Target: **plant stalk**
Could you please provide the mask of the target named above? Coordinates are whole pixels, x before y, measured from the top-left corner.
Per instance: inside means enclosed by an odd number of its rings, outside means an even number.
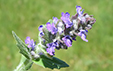
[[[30,69],[33,63],[32,60],[26,58],[22,55],[21,59],[19,64],[14,71],[26,71]]]

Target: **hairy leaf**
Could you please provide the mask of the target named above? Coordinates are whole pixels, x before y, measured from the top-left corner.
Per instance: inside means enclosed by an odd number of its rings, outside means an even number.
[[[56,68],[59,69],[64,67],[68,67],[70,66],[63,61],[55,57],[54,57],[51,59],[43,55],[41,55],[41,57],[39,61],[33,61],[34,63],[39,65],[45,68],[49,68],[52,69]]]
[[[31,57],[29,51],[29,50],[24,42],[18,37],[14,31],[12,31],[13,36],[15,39],[17,43],[18,48],[20,49],[20,53],[24,55],[27,59],[31,59]]]

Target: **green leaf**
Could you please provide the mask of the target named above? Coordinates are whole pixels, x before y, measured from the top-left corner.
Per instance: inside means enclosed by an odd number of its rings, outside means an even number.
[[[15,39],[17,43],[18,48],[20,49],[20,53],[24,55],[27,59],[31,59],[31,54],[30,56],[29,50],[25,43],[16,35],[14,31],[12,31],[13,36]]]
[[[45,56],[46,55],[41,55],[41,57],[39,61],[33,61],[34,63],[39,65],[45,68],[49,68],[52,69],[56,68],[59,69],[63,67],[68,67],[70,66],[63,61],[55,57],[54,57],[51,59]]]

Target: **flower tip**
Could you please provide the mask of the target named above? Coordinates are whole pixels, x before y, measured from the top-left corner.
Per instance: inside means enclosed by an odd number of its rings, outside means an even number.
[[[38,26],[41,27],[43,27],[43,25]]]
[[[42,31],[43,25],[40,25],[38,28],[39,31]]]
[[[30,39],[29,35],[28,37],[27,35],[26,39]]]
[[[83,40],[87,42],[88,42],[87,38],[86,40]]]
[[[30,37],[28,35],[25,40],[25,42],[27,45],[30,41]]]
[[[76,5],[76,8],[81,8],[81,6]]]
[[[62,17],[65,13],[63,12],[61,13]]]
[[[46,25],[49,25],[50,23],[51,22],[47,22]]]
[[[88,42],[88,40],[84,38],[82,38],[82,40]]]
[[[70,15],[67,11],[65,14]]]

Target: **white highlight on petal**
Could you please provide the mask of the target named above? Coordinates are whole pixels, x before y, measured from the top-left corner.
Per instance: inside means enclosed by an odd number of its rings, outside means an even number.
[[[73,35],[73,31],[70,31],[69,34],[72,35]]]
[[[57,26],[59,34],[62,34],[64,30],[64,24],[61,22],[59,22]]]
[[[40,57],[40,56],[36,54],[35,53],[34,58],[36,58],[36,59]]]
[[[35,53],[34,51],[33,51],[31,51],[31,55],[33,55],[34,57]]]
[[[78,28],[77,22],[78,24],[77,20],[73,20],[74,29],[77,30]]]

